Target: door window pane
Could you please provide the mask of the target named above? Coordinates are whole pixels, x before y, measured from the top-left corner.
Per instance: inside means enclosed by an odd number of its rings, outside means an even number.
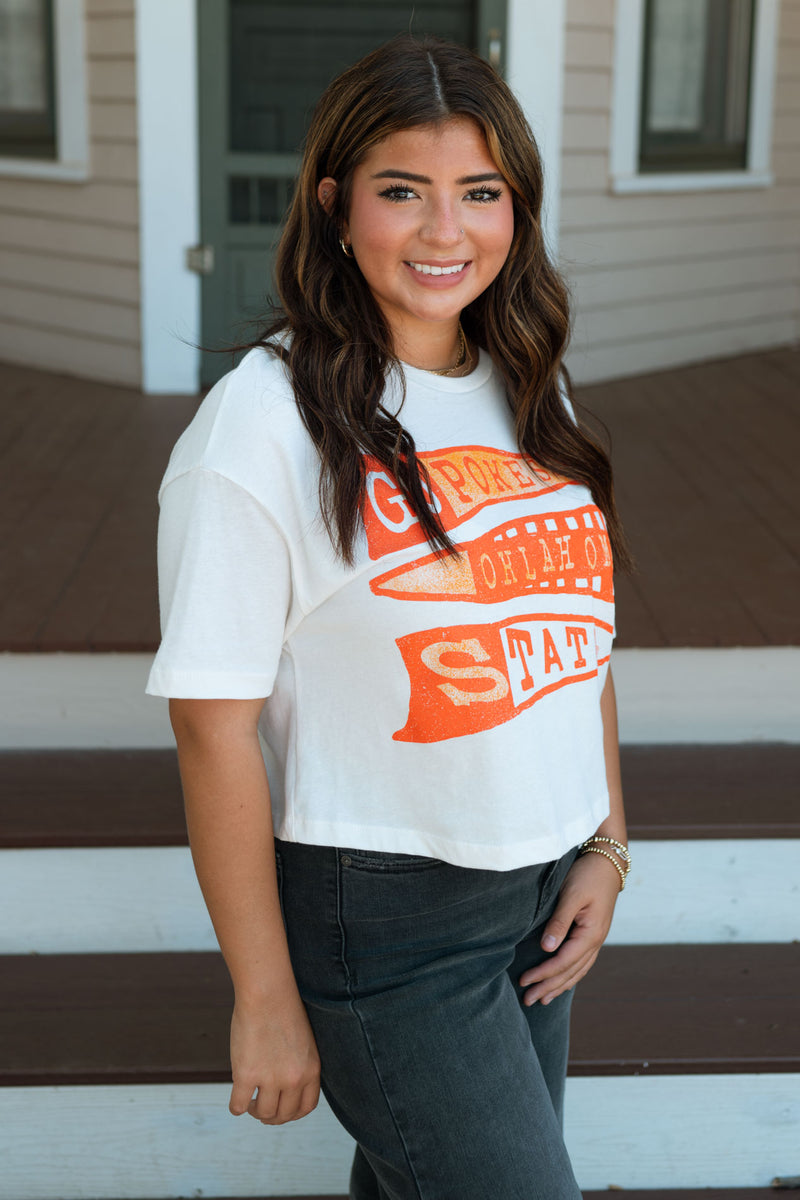
[[[235,225],[254,224],[273,226],[279,225],[290,203],[293,186],[293,181],[286,178],[275,178],[231,176],[229,180],[229,199],[228,214],[230,223]]]
[[[0,0],[0,154],[5,156],[52,159],[56,157],[55,117],[53,98],[53,71],[52,0]]]
[[[754,0],[646,0],[642,92],[642,115],[639,168],[642,173],[743,169],[747,164],[747,143]]]
[[[295,153],[300,147],[312,106],[329,82],[345,68],[397,33],[411,30],[418,35],[431,34],[467,44],[475,44],[476,36],[474,6],[459,0],[370,0],[318,0],[308,3],[283,3],[278,0],[232,0],[230,8],[231,58],[230,150],[241,152]]]

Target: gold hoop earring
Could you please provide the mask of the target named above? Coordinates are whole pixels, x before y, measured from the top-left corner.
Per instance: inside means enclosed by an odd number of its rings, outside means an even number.
[[[339,243],[342,250],[346,257],[350,258],[354,258],[354,256],[351,245],[346,243],[345,242],[343,237],[339,237]]]

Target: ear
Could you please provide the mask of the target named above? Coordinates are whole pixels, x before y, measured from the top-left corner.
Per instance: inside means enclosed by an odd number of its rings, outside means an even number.
[[[319,202],[329,216],[331,213],[336,192],[338,186],[336,180],[331,177],[325,177],[319,182],[317,194]]]

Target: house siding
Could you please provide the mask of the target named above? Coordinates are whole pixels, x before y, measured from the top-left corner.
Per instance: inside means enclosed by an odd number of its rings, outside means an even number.
[[[772,148],[773,185],[765,188],[665,194],[612,194],[609,181],[615,7],[612,0],[568,0],[566,39],[560,241],[560,263],[572,291],[574,331],[567,362],[577,382],[591,382],[795,342],[800,333],[800,0],[781,0]]]
[[[134,0],[85,0],[90,149],[89,178],[83,183],[0,177],[0,359],[137,387],[141,381],[137,124],[136,120]]]

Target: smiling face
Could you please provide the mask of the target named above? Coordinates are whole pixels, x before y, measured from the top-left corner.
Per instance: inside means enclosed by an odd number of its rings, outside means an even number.
[[[354,172],[348,217],[342,232],[374,297],[391,328],[397,354],[420,366],[442,366],[455,343],[458,319],[462,309],[486,289],[504,265],[515,233],[512,193],[493,160],[480,127],[468,117],[456,117],[440,125],[415,127],[391,135],[372,148]],[[325,178],[318,187],[322,205],[329,205],[335,181]]]

